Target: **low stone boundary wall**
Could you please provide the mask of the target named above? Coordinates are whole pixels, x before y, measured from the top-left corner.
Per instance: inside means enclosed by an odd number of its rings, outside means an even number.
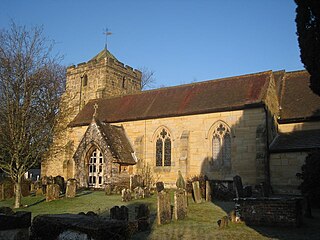
[[[302,198],[294,197],[296,198],[238,198],[234,199],[236,204],[236,213],[238,217],[248,225],[263,226],[269,226],[292,227],[297,227],[301,226],[302,222]]]

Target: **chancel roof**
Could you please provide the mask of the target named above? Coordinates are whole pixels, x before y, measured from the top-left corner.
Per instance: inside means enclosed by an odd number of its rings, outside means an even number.
[[[169,117],[216,112],[224,111],[237,110],[251,107],[262,106],[266,95],[270,79],[272,76],[272,71],[268,71],[259,73],[196,83],[141,92],[136,94],[128,95],[107,99],[90,100],[83,109],[68,126],[80,126],[89,124],[94,111],[94,105],[98,104],[99,119],[104,122],[118,122],[147,119]]]
[[[270,146],[270,151],[273,152],[278,152],[299,151],[303,151],[315,149],[320,148],[320,130],[306,130],[302,131],[296,131],[288,133],[280,133],[273,141]]]
[[[302,121],[314,119],[320,119],[320,96],[316,95],[309,87],[310,82],[309,79],[310,76],[307,71],[298,71],[294,72],[290,72],[285,74],[281,81],[280,116],[279,123]]]

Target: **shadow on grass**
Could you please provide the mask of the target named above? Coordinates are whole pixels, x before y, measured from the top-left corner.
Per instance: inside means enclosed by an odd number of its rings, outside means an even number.
[[[34,203],[28,205],[28,207],[31,207],[39,204],[45,201],[46,199],[47,198],[42,198],[44,199],[41,199],[38,201]]]
[[[74,197],[79,197],[87,195],[92,194],[92,191],[86,190],[80,190],[82,191],[77,191],[76,196]]]

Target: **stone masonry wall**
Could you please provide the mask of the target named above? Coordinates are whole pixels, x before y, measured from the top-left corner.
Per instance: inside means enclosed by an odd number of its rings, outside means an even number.
[[[298,186],[300,185],[301,181],[296,177],[296,173],[301,172],[301,166],[304,164],[307,153],[305,152],[293,152],[291,153],[275,153],[271,154],[270,159],[270,170],[271,184],[275,193],[281,193],[300,194],[300,190],[298,190]]]
[[[290,227],[299,227],[302,223],[302,198],[240,198],[236,200],[236,209],[237,215],[240,215],[240,219],[248,225],[261,226]]]

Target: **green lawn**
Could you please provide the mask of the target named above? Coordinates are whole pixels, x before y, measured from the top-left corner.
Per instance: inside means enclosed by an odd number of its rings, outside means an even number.
[[[45,202],[43,197],[36,197],[34,196],[23,198],[23,204],[27,206],[20,209],[32,212],[33,217],[39,214],[74,213],[92,211],[108,217],[110,208],[116,205],[128,205],[130,212],[130,220],[135,218],[134,207],[141,203],[145,203],[149,205],[151,210],[151,218],[152,226],[151,231],[139,233],[133,236],[133,239],[163,239],[167,240],[176,239],[242,239],[240,240],[252,239],[320,239],[320,211],[314,211],[315,219],[305,219],[305,223],[303,227],[299,228],[283,228],[249,227],[242,223],[235,224],[230,223],[228,228],[224,229],[219,229],[217,225],[218,220],[233,208],[233,202],[214,202],[216,203],[207,202],[196,205],[189,197],[188,215],[187,219],[179,221],[172,221],[172,223],[158,226],[156,220],[156,194],[150,198],[132,201],[127,203],[121,202],[121,196],[117,195],[106,196],[103,192],[96,191],[96,192],[85,191],[78,194],[76,198],[72,199],[61,199],[57,201]],[[4,201],[0,201],[0,206],[13,206],[13,199]]]

